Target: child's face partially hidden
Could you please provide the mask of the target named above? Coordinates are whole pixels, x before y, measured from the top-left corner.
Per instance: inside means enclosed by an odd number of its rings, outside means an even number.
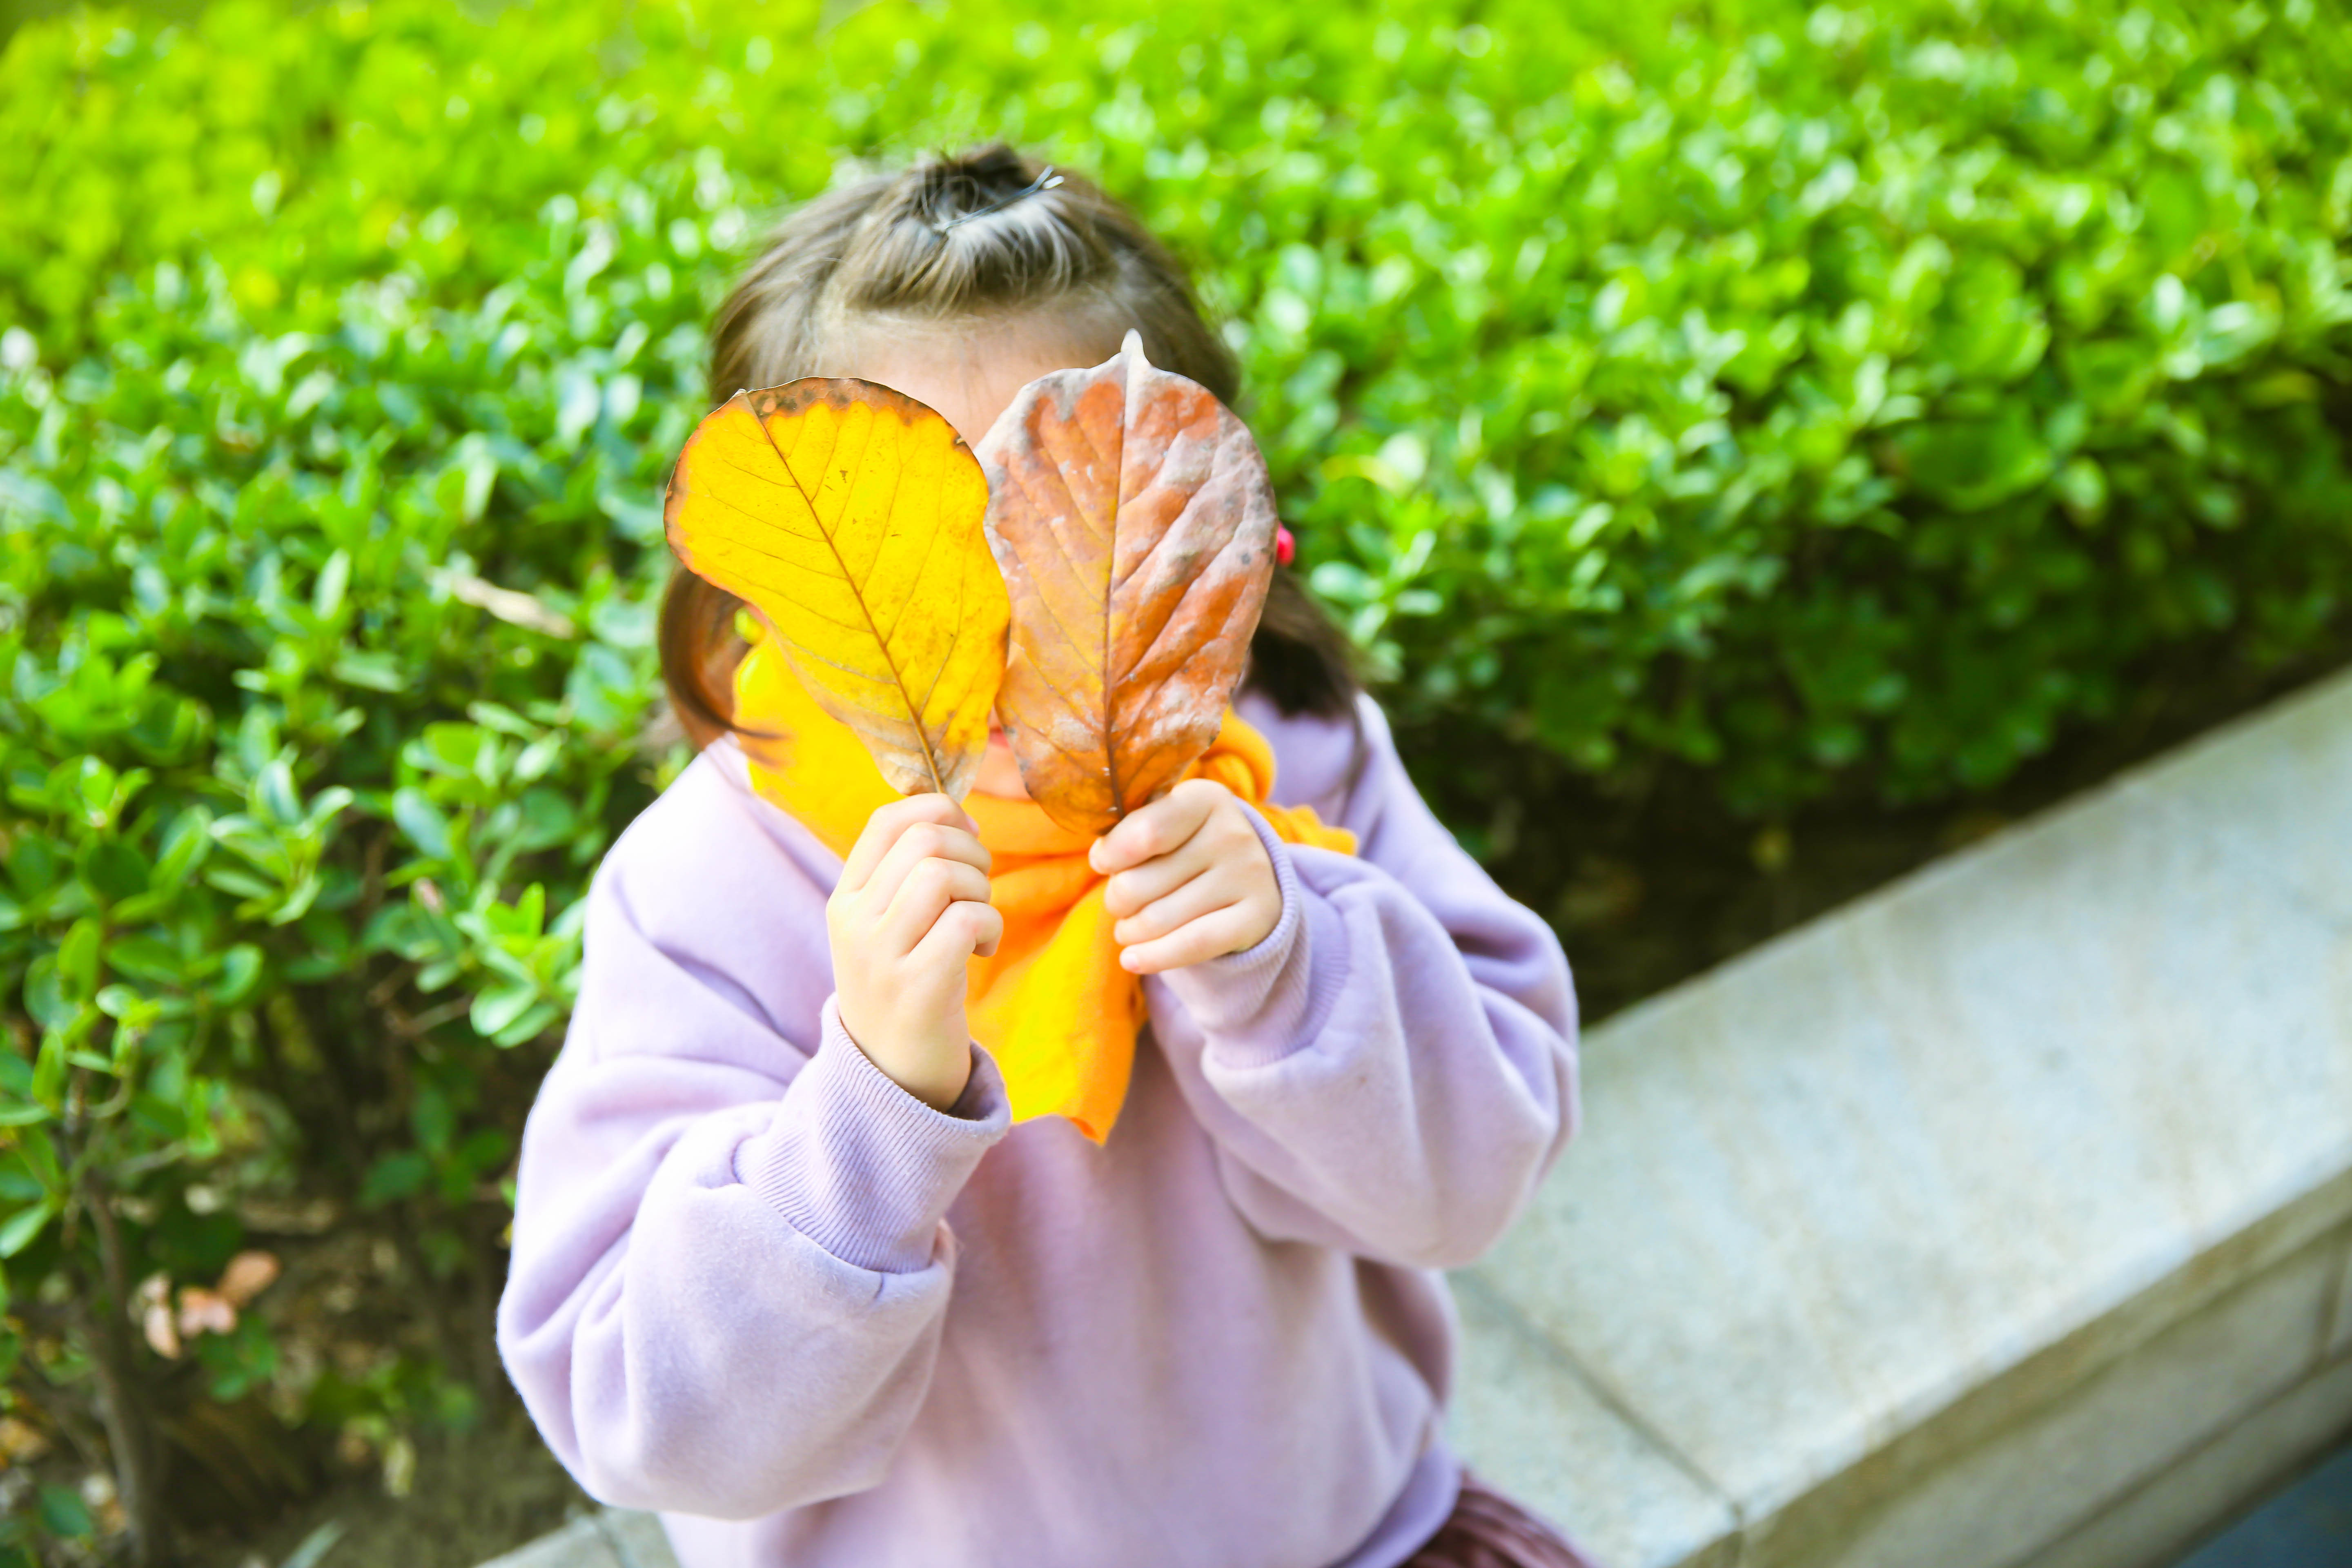
[[[970,447],[975,447],[1024,385],[1053,371],[1097,365],[1117,350],[1116,333],[1106,349],[1073,342],[1044,322],[1033,321],[963,327],[908,326],[863,334],[855,348],[853,374],[912,396],[944,416]],[[1016,799],[1029,798],[1005,734],[992,715],[987,751],[971,787],[981,795]]]

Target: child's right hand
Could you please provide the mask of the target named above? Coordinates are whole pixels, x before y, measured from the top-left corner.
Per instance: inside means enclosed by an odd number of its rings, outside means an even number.
[[[1003,917],[988,904],[991,857],[975,834],[976,824],[948,796],[929,793],[901,799],[876,811],[852,849],[826,910],[839,1016],[850,1037],[884,1074],[935,1109],[945,1110],[961,1095],[969,1077],[971,1052],[964,1008],[968,959],[993,954],[1003,933]]]

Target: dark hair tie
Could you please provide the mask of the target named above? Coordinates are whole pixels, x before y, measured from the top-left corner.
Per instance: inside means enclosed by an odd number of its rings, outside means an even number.
[[[943,236],[960,225],[995,213],[1040,192],[1060,186],[1064,179],[1048,164],[1035,179],[1024,187],[991,204],[957,216],[943,222],[932,221],[929,226],[937,235]]]

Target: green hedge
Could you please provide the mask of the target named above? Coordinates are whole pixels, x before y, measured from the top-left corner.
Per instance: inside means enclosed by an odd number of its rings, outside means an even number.
[[[88,18],[18,32],[0,78],[0,646],[14,671],[0,728],[6,800],[0,991],[17,1049],[0,1053],[0,1226],[20,1388],[71,1403],[110,1354],[160,1398],[187,1374],[110,1332],[139,1280],[212,1280],[274,1194],[324,1191],[360,1211],[448,1294],[495,1292],[513,1131],[572,993],[579,894],[596,857],[683,756],[647,732],[660,479],[699,405],[700,324],[769,210],[865,160],[1002,133],[1098,172],[1194,260],[1245,362],[1257,427],[1317,588],[1351,621],[1408,735],[1440,714],[1605,771],[1669,755],[1715,766],[1735,802],[1775,809],[1851,780],[1912,795],[1994,782],[2068,721],[2099,716],[2153,649],[2273,659],[2310,645],[2339,613],[2352,554],[2343,428],[2352,379],[2352,35],[2336,7],[1923,0],[1871,13],[1725,1],[1658,21],[1593,3],[1314,9],[1210,0],[1176,17],[1064,4],[509,10],[485,24],[427,0],[297,14],[224,5],[182,30]],[[472,1348],[452,1339],[363,1379],[291,1365],[254,1321],[192,1345],[211,1393],[374,1436],[448,1408]]]
[[[98,346],[92,307],[123,270],[215,261],[247,326],[264,333],[331,327],[345,283],[404,276],[425,303],[466,307],[551,256],[540,209],[558,194],[661,250],[677,216],[696,231],[664,264],[688,296],[707,289],[773,201],[821,188],[841,162],[1003,131],[1101,171],[1198,261],[1245,350],[1257,420],[1321,588],[1380,656],[1402,719],[1462,711],[1597,769],[1659,752],[1717,766],[1736,801],[1778,807],[1857,775],[1909,795],[1995,782],[2067,720],[2103,713],[2148,650],[2203,639],[2265,658],[2305,644],[2342,597],[2344,472],[2325,399],[2346,381],[2342,242],[2352,226],[2352,34],[2338,6],[2034,5],[1893,6],[1898,18],[1777,6],[1657,34],[1570,33],[1548,7],[1492,11],[1469,27],[1232,6],[1176,25],[875,7],[808,43],[804,12],[509,19],[500,32],[403,11],[315,13],[284,27],[229,11],[169,45],[41,28],[12,50],[0,168],[31,198],[0,242],[0,291],[56,372]],[[662,186],[651,216],[621,204],[638,185]]]

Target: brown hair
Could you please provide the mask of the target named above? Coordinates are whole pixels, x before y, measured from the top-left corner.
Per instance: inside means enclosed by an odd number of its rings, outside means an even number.
[[[845,322],[865,315],[939,321],[1018,315],[1052,306],[1060,319],[1114,343],[1129,326],[1140,332],[1150,360],[1201,384],[1230,406],[1238,400],[1240,370],[1231,352],[1203,319],[1184,269],[1125,206],[1079,174],[1045,168],[1000,142],[959,156],[926,159],[897,174],[858,183],[810,201],[785,218],[718,312],[711,331],[710,400],[717,405],[739,392],[841,371],[835,363]],[[1247,684],[1286,711],[1351,717],[1358,684],[1348,640],[1286,569],[1277,568],[1252,647]],[[740,601],[676,567],[662,605],[659,642],[664,679],[677,718],[698,747],[732,728],[726,694],[744,647],[734,628]]]

